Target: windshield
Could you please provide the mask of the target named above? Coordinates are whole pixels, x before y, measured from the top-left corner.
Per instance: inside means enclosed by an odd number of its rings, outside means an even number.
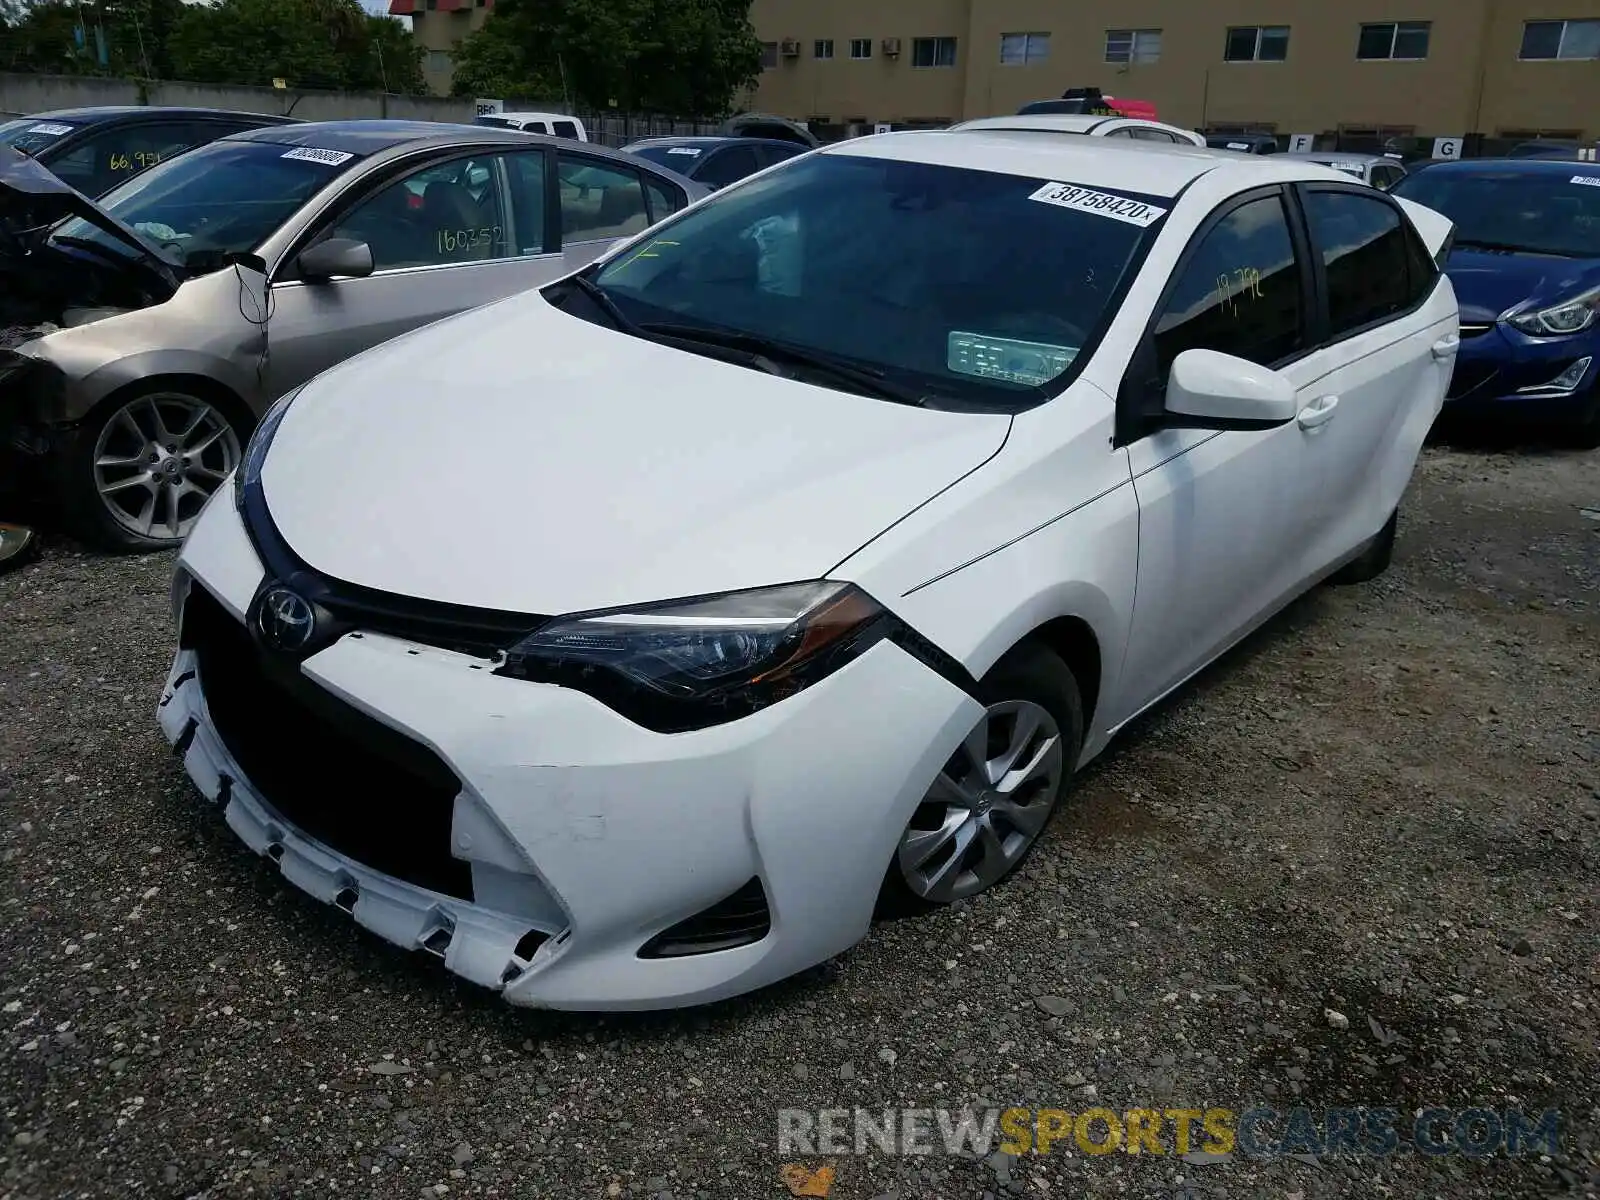
[[[99,206],[142,235],[192,276],[224,266],[230,255],[252,251],[325,184],[350,168],[359,156],[345,152],[254,141],[216,141],[155,166],[120,185],[98,201]],[[56,227],[52,239],[90,242],[121,257],[131,256],[131,248],[80,218],[71,218]]]
[[[1569,169],[1534,171],[1492,168],[1423,170],[1403,179],[1391,193],[1439,211],[1455,223],[1455,244],[1469,247],[1473,243],[1485,243],[1494,248],[1586,258],[1600,257],[1600,166],[1576,163]]]
[[[657,164],[679,172],[687,172],[704,154],[704,147],[677,145],[647,145],[628,148],[628,152]]]
[[[35,157],[62,137],[74,131],[75,125],[51,119],[25,118],[0,124],[0,144],[9,145],[22,152]]]
[[[1031,399],[1063,375],[1108,319],[1124,276],[1171,200],[1096,190],[1064,182],[844,154],[820,154],[730,190],[604,264],[593,280],[631,321],[732,331],[781,342],[850,363],[930,394],[996,405]]]

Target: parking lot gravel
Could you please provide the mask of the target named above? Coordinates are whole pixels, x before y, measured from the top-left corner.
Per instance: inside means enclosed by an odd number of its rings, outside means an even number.
[[[203,808],[157,731],[153,712],[171,650],[167,555],[117,560],[53,543],[42,562],[0,579],[0,1197],[710,1197],[737,1200],[791,1195],[776,1148],[778,1108],[1227,1107],[1561,1108],[1560,1156],[1188,1161],[1176,1155],[1085,1154],[1068,1142],[1047,1155],[847,1155],[800,1164],[832,1167],[838,1200],[1009,1197],[1481,1197],[1596,1195],[1600,993],[1600,454],[1470,447],[1428,449],[1407,502],[1395,567],[1377,583],[1311,594],[1123,737],[1089,773],[1021,875],[994,893],[935,916],[887,923],[840,960],[762,994],[689,1013],[604,1018],[511,1010],[295,892]]]

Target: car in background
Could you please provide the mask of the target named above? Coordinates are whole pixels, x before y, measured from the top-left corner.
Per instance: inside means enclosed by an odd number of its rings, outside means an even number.
[[[1350,175],[1382,190],[1388,190],[1406,176],[1408,170],[1400,161],[1385,155],[1342,154],[1337,152],[1302,152],[1285,154],[1285,158],[1317,162]]]
[[[273,126],[230,136],[155,166],[93,204],[17,152],[0,148],[0,448],[0,476],[29,476],[40,493],[55,493],[82,537],[110,548],[173,546],[185,536],[200,508],[238,463],[244,437],[271,402],[315,374],[367,348],[442,318],[568,274],[611,246],[706,194],[705,189],[615,150],[505,130],[422,122],[356,121]],[[583,171],[586,187],[568,186],[564,176]]]
[[[587,130],[581,119],[567,114],[539,112],[516,112],[495,114],[481,114],[474,119],[474,125],[486,127],[512,129],[527,133],[559,137],[584,142],[589,141]]]
[[[1265,155],[1279,153],[1280,149],[1277,138],[1269,134],[1205,134],[1204,138],[1205,144],[1210,148],[1250,154]]]
[[[1129,723],[1322,579],[1369,580],[1390,563],[1399,505],[1448,382],[1458,306],[1435,261],[1449,222],[1316,164],[1144,148],[1112,140],[971,131],[894,133],[842,141],[710,197],[569,277],[429,328],[342,365],[283,398],[254,434],[233,493],[208,506],[181,552],[173,589],[180,631],[157,717],[201,796],[291,885],[513,1004],[562,1009],[653,1009],[706,1003],[764,986],[847,950],[881,913],[948,909],[999,885],[1023,864],[1086,765]]]
[[[187,149],[240,131],[299,122],[290,117],[201,108],[128,106],[63,109],[0,123],[0,142],[30,156],[86,196],[97,197],[144,170]]]
[[[1029,102],[1020,107],[1016,115],[1089,115],[1134,117],[1155,121],[1158,115],[1155,105],[1148,101],[1105,95],[1097,88],[1070,88],[1063,92],[1062,97]]]
[[[687,177],[713,190],[722,188],[768,167],[808,152],[808,148],[795,142],[756,138],[711,136],[707,137],[662,137],[643,139],[624,146],[623,150]]]
[[[1486,417],[1524,427],[1557,424],[1587,449],[1600,446],[1600,170],[1600,164],[1527,158],[1436,163],[1411,173],[1391,193],[1436,210],[1454,222],[1457,230],[1445,264],[1461,305],[1461,346],[1445,407],[1446,415]]]
[[[959,123],[951,127],[951,131],[1014,131],[1067,133],[1098,137],[1115,137],[1173,145],[1205,146],[1205,140],[1199,133],[1152,120],[1118,117],[1044,114],[981,118]]]

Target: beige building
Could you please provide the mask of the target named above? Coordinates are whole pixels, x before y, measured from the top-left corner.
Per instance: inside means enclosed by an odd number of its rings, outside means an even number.
[[[1083,85],[1155,103],[1161,119],[1192,128],[1294,134],[1600,137],[1600,0],[1121,0],[1111,5],[1080,0],[753,0],[752,18],[764,49],[764,68],[751,104],[765,111],[831,124],[934,123],[1015,112],[1019,105]]]
[[[413,36],[424,52],[423,75],[431,91],[442,96],[449,93],[453,71],[452,56],[457,46],[470,33],[481,27],[493,9],[494,0],[389,0],[389,15],[410,18]]]

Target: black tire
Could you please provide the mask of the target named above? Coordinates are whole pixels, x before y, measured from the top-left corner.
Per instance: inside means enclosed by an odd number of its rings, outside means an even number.
[[[218,438],[190,463],[186,458],[168,486],[214,490],[221,485],[221,476],[240,460],[249,425],[248,410],[229,394],[191,386],[154,384],[139,390],[118,392],[98,406],[64,440],[57,457],[57,481],[66,525],[85,542],[110,552],[147,552],[178,547],[204,501],[204,495],[185,489],[177,500],[178,523],[143,532],[111,511],[114,504],[132,507],[147,489],[135,486],[109,500],[101,495],[97,472],[102,449],[106,458],[121,457],[132,451],[136,440],[131,428],[121,424],[125,414],[137,425],[153,413],[177,424],[176,414],[203,409],[207,415],[193,437],[196,444],[207,433],[216,432]],[[164,463],[141,461],[125,468],[129,477],[142,474],[154,480]],[[165,491],[157,492],[163,516],[167,515]]]
[[[1059,656],[1040,642],[1026,641],[1011,649],[980,681],[976,698],[987,707],[1012,701],[1030,701],[1044,708],[1054,720],[1061,735],[1064,768],[1054,788],[1049,817],[1018,858],[1003,875],[982,889],[987,891],[1010,877],[1026,862],[1071,790],[1073,774],[1083,744],[1084,722],[1080,689],[1073,674]],[[929,912],[949,905],[914,893],[900,869],[898,840],[891,855],[879,899],[877,917],[889,919]]]
[[[1378,533],[1367,545],[1360,555],[1330,577],[1329,582],[1337,586],[1346,586],[1367,582],[1376,578],[1385,572],[1392,562],[1397,533],[1398,515],[1397,509]]]
[[[1591,401],[1587,411],[1572,428],[1569,439],[1575,448],[1583,450],[1591,450],[1600,449],[1600,394]]]

